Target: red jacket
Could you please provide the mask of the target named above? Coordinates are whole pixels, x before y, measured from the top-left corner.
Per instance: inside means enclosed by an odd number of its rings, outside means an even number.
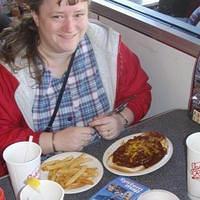
[[[15,91],[19,84],[18,80],[2,65],[0,65],[0,176],[5,175],[6,173],[6,167],[2,157],[3,150],[9,145],[16,142],[21,141],[28,140],[29,136],[32,135],[34,142],[39,143],[40,132],[34,132],[29,128],[24,119],[15,101],[14,95]],[[135,119],[134,123],[140,120],[147,112],[150,106],[151,100],[151,88],[147,81],[148,81],[148,77],[140,66],[139,60],[135,54],[134,54],[121,42],[119,46],[118,58],[117,73],[117,89],[116,93],[115,106],[119,105],[122,101],[130,96],[136,95],[134,99],[129,102],[128,107],[133,111]]]

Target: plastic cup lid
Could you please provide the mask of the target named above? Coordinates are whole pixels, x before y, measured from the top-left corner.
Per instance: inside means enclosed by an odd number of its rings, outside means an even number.
[[[145,192],[139,196],[138,200],[162,200],[160,199],[165,200],[180,200],[176,195],[166,190],[158,189],[152,189],[154,190],[150,190],[146,192]]]

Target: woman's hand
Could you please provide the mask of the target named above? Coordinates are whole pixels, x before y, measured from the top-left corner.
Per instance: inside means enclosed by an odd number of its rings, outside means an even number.
[[[61,130],[55,133],[49,132],[45,132],[41,133],[39,140],[39,143],[42,148],[42,152],[45,154],[50,153],[54,151],[54,146],[56,151],[79,151],[83,149],[83,147],[87,146],[90,142],[92,138],[92,134],[95,132],[93,128],[89,127],[72,127]],[[54,134],[54,138],[53,136],[52,134]]]
[[[89,127],[71,127],[62,130],[55,133],[54,139],[53,143],[54,142],[55,149],[58,151],[79,151],[81,150],[90,143],[93,132],[94,134],[94,129]]]
[[[91,123],[90,121],[89,126],[94,127],[98,130],[99,134],[105,139],[110,140],[116,138],[124,128],[123,124],[123,120],[118,114],[114,114],[110,116],[102,116],[95,118]]]

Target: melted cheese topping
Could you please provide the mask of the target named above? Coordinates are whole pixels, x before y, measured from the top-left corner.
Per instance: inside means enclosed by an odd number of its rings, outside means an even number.
[[[118,164],[116,165],[132,168],[142,165],[146,168],[150,167],[151,166],[161,160],[167,152],[167,142],[165,137],[160,134],[156,132],[147,132],[142,135],[134,137],[132,138],[134,139],[129,139],[126,143],[122,144],[113,154],[113,160],[112,158],[113,163]]]

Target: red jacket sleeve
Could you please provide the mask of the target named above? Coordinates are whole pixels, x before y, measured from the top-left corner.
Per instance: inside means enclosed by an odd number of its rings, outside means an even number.
[[[40,134],[32,131],[28,126],[25,121],[15,101],[14,96],[15,91],[18,85],[18,82],[16,78],[6,69],[1,65],[0,66],[0,154],[0,171],[1,169],[2,159],[2,155],[3,151],[7,146],[16,142],[23,141],[27,141],[30,135],[33,135],[33,138],[34,142],[38,143]]]
[[[150,108],[151,100],[151,87],[148,83],[148,77],[147,75],[141,67],[140,64],[138,57],[129,49],[126,47],[124,43],[120,41],[119,48],[118,58],[117,73],[117,82],[116,95],[115,106],[117,106],[124,101],[130,98],[130,97],[134,97],[130,100],[129,99],[128,107],[133,111],[134,115],[134,123],[138,122],[139,120],[143,118],[149,109]]]

